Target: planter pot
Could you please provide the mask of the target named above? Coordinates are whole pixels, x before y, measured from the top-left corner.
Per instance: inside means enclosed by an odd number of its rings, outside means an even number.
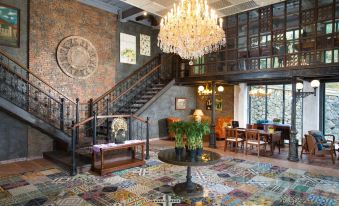
[[[184,149],[185,148],[175,148],[176,156],[179,157],[177,156],[182,156]]]
[[[201,158],[202,154],[203,148],[197,148],[196,151],[196,156],[199,158]]]
[[[197,150],[188,150],[188,159],[192,162],[194,162],[195,161],[196,151]]]

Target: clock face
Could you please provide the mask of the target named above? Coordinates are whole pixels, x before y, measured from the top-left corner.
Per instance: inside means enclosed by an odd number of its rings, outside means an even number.
[[[98,65],[98,56],[95,48],[92,43],[85,39],[81,37],[77,36],[71,36],[62,40],[59,45],[57,51],[57,60],[60,67],[63,72],[69,76],[73,78],[86,78],[93,74],[96,70]]]

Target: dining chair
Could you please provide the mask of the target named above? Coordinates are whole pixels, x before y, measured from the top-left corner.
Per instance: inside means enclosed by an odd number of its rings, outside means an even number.
[[[256,130],[252,129],[250,130],[246,130],[246,134],[245,149],[245,153],[247,156],[248,145],[252,146],[256,146],[257,148],[257,154],[259,158],[260,152],[260,146],[263,145],[265,149],[265,154],[266,152],[266,148],[267,142],[262,140],[261,139],[260,135],[259,130]]]
[[[244,139],[240,137],[239,136],[238,132],[236,128],[225,128],[225,145],[224,150],[225,152],[227,148],[227,144],[230,143],[235,145],[235,151],[237,152],[238,147],[238,143],[241,142],[243,146]]]

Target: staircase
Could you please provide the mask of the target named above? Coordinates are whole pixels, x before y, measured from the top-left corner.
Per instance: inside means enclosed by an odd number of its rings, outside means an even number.
[[[172,72],[178,61],[177,57],[160,55],[156,56],[140,68],[118,83],[112,88],[96,99],[90,101],[88,105],[89,111],[83,112],[80,108],[79,100],[73,100],[60,92],[14,59],[4,52],[0,51],[0,109],[13,115],[52,137],[62,147],[54,148],[55,151],[44,153],[44,157],[68,166],[74,166],[75,158],[89,169],[89,163],[91,158],[89,148],[92,144],[106,142],[109,138],[109,127],[112,120],[117,117],[125,117],[129,122],[129,139],[145,139],[147,135],[148,121],[136,116],[139,115],[161,95],[174,84]],[[85,112],[89,116],[80,116]]]
[[[39,77],[34,74],[23,65],[16,61],[6,53],[0,51],[0,109],[13,115],[34,127],[47,134],[55,140],[69,144],[71,139],[70,137],[71,133],[70,129],[72,122],[76,120],[76,102],[72,100],[51,86]]]

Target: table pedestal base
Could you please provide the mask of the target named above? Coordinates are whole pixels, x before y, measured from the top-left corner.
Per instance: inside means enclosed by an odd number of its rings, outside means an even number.
[[[174,186],[174,189],[173,189],[176,194],[180,196],[185,196],[190,197],[201,196],[203,193],[203,187],[200,185],[192,182],[191,169],[190,165],[189,167],[188,165],[187,170],[186,182],[182,183],[179,183]]]
[[[195,183],[191,183],[190,187],[189,185],[188,187],[186,182],[182,182],[184,183],[179,183],[174,186],[174,193],[178,195],[178,196],[191,197],[202,196],[203,194],[203,187],[200,185]],[[193,187],[193,189],[187,189],[191,187]]]

